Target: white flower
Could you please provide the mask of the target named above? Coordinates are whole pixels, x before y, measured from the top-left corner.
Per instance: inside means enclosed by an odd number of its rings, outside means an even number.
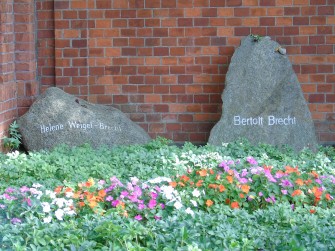
[[[139,179],[136,177],[131,177],[130,179],[132,184],[135,185],[138,183]]]
[[[174,204],[174,207],[178,210],[183,206],[181,202],[180,201],[176,201]]]
[[[64,213],[68,215],[72,216],[76,214],[75,211],[68,207],[66,208],[64,208]]]
[[[42,186],[42,185],[38,183],[34,183],[32,186],[32,187],[37,188],[43,187]]]
[[[41,204],[43,208],[43,212],[48,213],[51,211],[50,204],[47,202],[42,202]]]
[[[28,190],[32,193],[30,194],[36,195],[36,198],[39,199],[40,199],[40,198],[43,194],[43,193],[35,188],[31,188]]]
[[[63,208],[66,202],[67,201],[63,198],[57,198],[53,200],[52,204],[56,204],[59,208]]]
[[[50,223],[52,221],[52,217],[50,216],[48,216],[44,218],[43,221],[45,223]]]
[[[186,213],[192,215],[190,216],[194,216],[194,213],[191,208],[188,207],[185,211]]]
[[[64,212],[62,209],[58,209],[55,211],[55,215],[58,220],[63,220]]]
[[[153,184],[160,183],[164,181],[169,182],[171,182],[171,179],[170,178],[162,177],[156,177],[158,178],[151,179],[146,182],[148,182]]]
[[[193,190],[192,194],[194,197],[199,197],[200,195],[200,191],[198,189],[194,189],[194,192]]]
[[[66,192],[65,195],[68,199],[69,198],[73,197],[73,192]]]
[[[12,152],[5,154],[11,159],[16,159],[19,155],[19,151],[15,150],[17,151]]]
[[[56,197],[56,193],[50,190],[46,190],[45,193],[47,195],[52,199],[55,199]]]
[[[190,200],[190,202],[194,205],[192,206],[197,207],[197,202],[193,200]]]

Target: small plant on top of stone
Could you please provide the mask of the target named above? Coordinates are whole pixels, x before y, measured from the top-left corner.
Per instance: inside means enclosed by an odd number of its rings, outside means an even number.
[[[4,137],[3,139],[3,143],[4,147],[10,151],[17,150],[20,148],[21,142],[21,135],[19,131],[19,125],[18,125],[15,120],[10,126],[9,129],[9,137]]]
[[[259,42],[261,40],[262,36],[253,34],[250,34],[250,35],[254,42]]]

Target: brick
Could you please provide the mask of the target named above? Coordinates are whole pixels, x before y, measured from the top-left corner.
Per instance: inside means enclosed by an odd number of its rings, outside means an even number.
[[[263,26],[274,26],[275,24],[275,18],[273,17],[261,17],[260,20],[260,25]]]
[[[333,34],[333,27],[331,26],[318,26],[317,29],[317,34]]]
[[[335,103],[335,94],[326,94],[326,102],[329,103]],[[334,119],[335,121],[335,118]]]
[[[335,7],[333,6],[319,6],[318,9],[318,15],[334,15],[335,11],[334,12]]]
[[[318,73],[332,73],[334,72],[333,65],[318,65]]]
[[[275,6],[276,5],[276,1],[274,0],[260,0],[260,6]]]
[[[168,56],[169,54],[169,48],[167,47],[155,47],[154,50],[154,55],[157,56]]]
[[[193,24],[193,19],[191,18],[178,18],[178,26],[182,27],[187,26],[192,26]]]
[[[248,27],[235,27],[234,32],[235,36],[248,36],[251,32],[250,33],[251,29]]]
[[[298,25],[296,26],[301,25],[309,25],[309,17],[293,17],[293,25]]]
[[[216,17],[217,15],[217,8],[203,8],[202,11],[202,16],[205,17]]]
[[[317,87],[317,91],[318,93],[322,93],[333,92],[333,85],[331,84],[318,84]]]
[[[242,6],[242,0],[226,0],[226,5],[230,7],[235,6]]]
[[[300,8],[298,7],[285,7],[284,10],[284,15],[287,16],[293,16],[300,15]]]
[[[308,100],[308,102],[313,103],[324,103],[325,101],[325,95],[323,94],[310,94]]]
[[[309,44],[324,44],[325,42],[325,37],[323,36],[310,36],[309,39]]]

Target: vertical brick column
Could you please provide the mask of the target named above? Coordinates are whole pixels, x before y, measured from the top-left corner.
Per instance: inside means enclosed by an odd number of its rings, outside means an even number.
[[[1,0],[0,5],[0,23],[1,21],[0,28],[0,85],[0,151],[2,146],[1,138],[7,135],[7,131],[8,127],[12,121],[16,118],[17,114],[17,88],[15,80],[15,46],[14,23],[14,6],[13,1],[9,0]]]
[[[88,25],[87,16],[88,2],[93,3],[96,1],[79,0],[69,1],[54,0],[55,26],[55,64],[56,86],[63,89],[67,92],[87,99],[89,92],[88,83],[87,48],[88,38],[87,40]]]
[[[14,22],[15,44],[15,72],[18,89],[18,116],[24,114],[32,103],[35,97],[38,93],[38,82],[36,79],[36,61],[35,38],[35,0],[14,0]]]
[[[40,85],[40,91],[43,92],[47,88],[55,85],[55,39],[54,10],[54,0],[36,0],[36,14],[37,20],[36,24],[37,48],[37,52],[38,58],[37,62],[38,70],[38,74]]]

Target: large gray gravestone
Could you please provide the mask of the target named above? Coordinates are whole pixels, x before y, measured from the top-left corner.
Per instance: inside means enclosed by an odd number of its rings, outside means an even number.
[[[137,144],[143,144],[150,141],[149,135],[139,126],[133,122],[120,111],[114,108],[102,105],[92,104],[64,92],[60,89],[52,87],[46,90],[32,105],[27,113],[18,119],[18,122],[22,136],[24,146],[28,151],[46,149],[51,149],[56,146],[63,143],[71,146],[77,146],[88,143],[94,147],[98,147],[104,145],[109,146]]]
[[[299,151],[305,147],[309,147],[314,150],[317,145],[314,126],[311,115],[301,90],[299,82],[290,62],[283,49],[279,49],[281,45],[267,37],[262,37],[258,41],[250,35],[242,40],[240,47],[236,49],[231,61],[226,78],[226,84],[225,89],[222,95],[223,104],[222,109],[222,116],[220,120],[211,131],[209,142],[210,144],[219,145],[226,142],[230,142],[240,138],[245,138],[254,144],[262,143],[266,143],[274,145],[288,145]]]

